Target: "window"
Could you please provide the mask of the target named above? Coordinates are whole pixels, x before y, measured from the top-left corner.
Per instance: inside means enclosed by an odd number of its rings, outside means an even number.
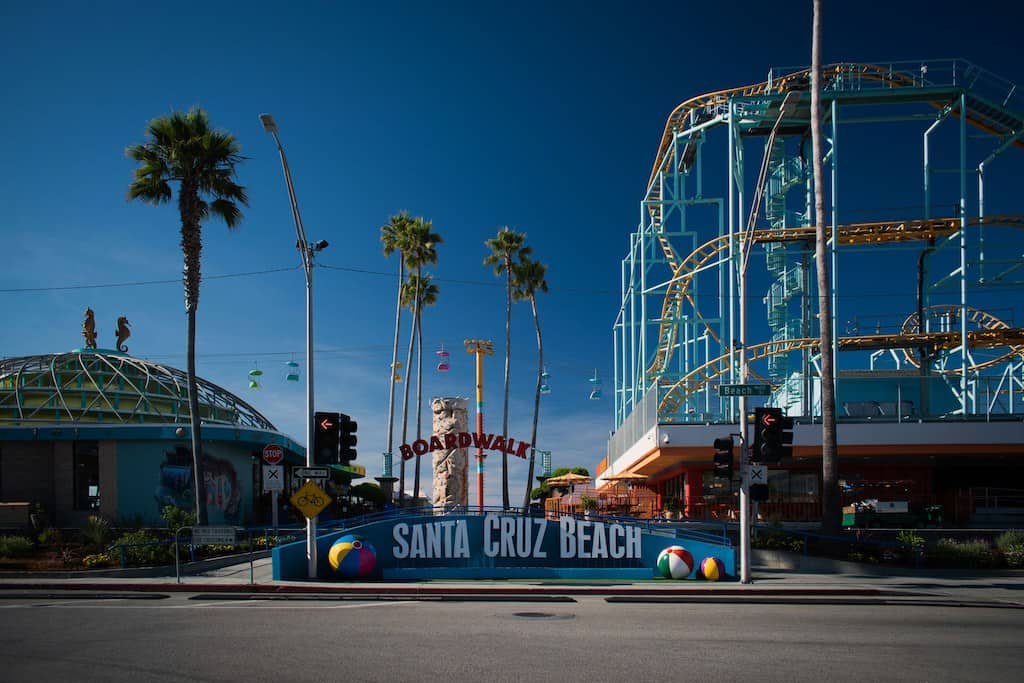
[[[96,441],[76,441],[73,446],[74,488],[74,506],[76,510],[98,510],[100,501],[99,480],[98,447]]]

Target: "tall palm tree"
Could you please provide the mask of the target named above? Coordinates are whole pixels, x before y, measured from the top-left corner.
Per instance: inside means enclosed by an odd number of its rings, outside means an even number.
[[[542,378],[544,368],[542,336],[537,307],[536,294],[538,290],[547,294],[548,286],[545,278],[547,266],[539,262],[524,259],[513,266],[513,295],[516,300],[529,300],[535,325],[538,353],[537,381],[535,391],[530,455],[523,506],[524,511],[529,508],[533,482]]]
[[[401,321],[402,301],[402,291],[405,280],[405,253],[408,247],[409,234],[414,221],[405,210],[390,217],[389,222],[379,228],[386,258],[397,251],[399,255],[399,266],[392,362],[389,374],[389,399],[386,455],[390,458],[393,447],[395,382]],[[401,475],[400,480],[404,483],[404,459],[400,464]],[[385,476],[391,476],[391,472],[384,472]]]
[[[436,264],[437,260],[436,246],[444,240],[437,234],[432,232],[432,222],[416,217],[409,226],[408,237],[404,254],[406,267],[413,270],[417,282],[421,282],[422,266],[429,264]],[[416,339],[420,300],[418,292],[414,292],[413,305],[413,322],[411,326],[409,346],[407,356],[406,369],[411,368],[413,351]],[[403,415],[402,442],[406,444],[408,428],[408,417],[409,383],[407,380],[403,393]],[[404,501],[404,464],[400,476],[401,496]]]
[[[826,249],[822,136],[820,39],[821,35],[821,0],[813,0],[811,98],[811,121],[815,206],[816,238],[815,246],[816,274],[819,303],[819,325],[821,360],[822,452],[822,531],[827,535],[838,535],[841,529],[841,498],[838,485],[838,457],[837,453],[833,341],[832,328],[831,292]]]
[[[493,265],[496,276],[506,275],[506,331],[502,438],[507,444],[508,436],[509,390],[510,380],[512,283],[513,261],[526,259],[531,252],[531,248],[524,245],[526,235],[512,230],[506,226],[499,230],[495,238],[486,240],[485,245],[493,252],[483,260],[484,265]],[[503,509],[510,508],[508,477],[508,453],[502,452]]]
[[[245,188],[236,183],[236,166],[243,160],[237,140],[229,133],[212,130],[205,111],[195,108],[186,113],[176,112],[152,120],[148,125],[146,142],[127,147],[126,154],[139,163],[127,195],[129,200],[137,199],[153,205],[169,202],[172,196],[171,182],[178,182],[178,204],[181,226],[181,243],[184,259],[183,277],[187,323],[187,373],[197,524],[207,524],[207,511],[202,462],[200,417],[195,362],[196,313],[199,299],[202,240],[202,222],[212,215],[223,220],[229,229],[236,228],[242,216],[239,206],[248,204]]]
[[[422,357],[423,351],[422,314],[425,307],[436,303],[439,292],[438,286],[432,283],[430,274],[420,276],[412,275],[406,283],[403,289],[403,304],[416,312],[414,323],[416,327],[417,367],[416,429],[416,439],[422,438],[422,385],[423,363]],[[420,490],[421,456],[417,454],[416,459],[414,479],[414,500],[418,500]]]

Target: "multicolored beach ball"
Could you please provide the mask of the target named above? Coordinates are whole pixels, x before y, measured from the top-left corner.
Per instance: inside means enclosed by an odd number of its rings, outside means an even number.
[[[709,581],[718,581],[725,575],[724,566],[721,560],[715,557],[706,557],[701,562],[699,569],[700,576]]]
[[[674,545],[664,549],[658,556],[657,565],[658,573],[662,576],[669,579],[683,579],[688,577],[692,570],[694,565],[694,560],[691,554],[686,549],[681,546]]]
[[[329,552],[328,559],[331,567],[339,575],[346,578],[365,578],[373,575],[376,568],[376,552],[373,546],[360,535],[349,534],[341,537],[333,544]]]

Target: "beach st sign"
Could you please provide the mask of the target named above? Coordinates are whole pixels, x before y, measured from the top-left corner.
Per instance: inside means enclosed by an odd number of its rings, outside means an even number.
[[[399,447],[401,458],[406,460],[435,451],[472,447],[485,451],[494,451],[506,453],[525,459],[532,444],[512,438],[505,439],[502,435],[462,432],[432,435],[429,440],[419,439],[410,444],[403,444]]]

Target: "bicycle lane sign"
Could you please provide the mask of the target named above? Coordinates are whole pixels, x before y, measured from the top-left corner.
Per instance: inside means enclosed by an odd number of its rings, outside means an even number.
[[[330,504],[331,500],[328,494],[312,480],[309,480],[302,486],[291,496],[290,501],[306,518],[311,519],[317,516],[321,512]]]

